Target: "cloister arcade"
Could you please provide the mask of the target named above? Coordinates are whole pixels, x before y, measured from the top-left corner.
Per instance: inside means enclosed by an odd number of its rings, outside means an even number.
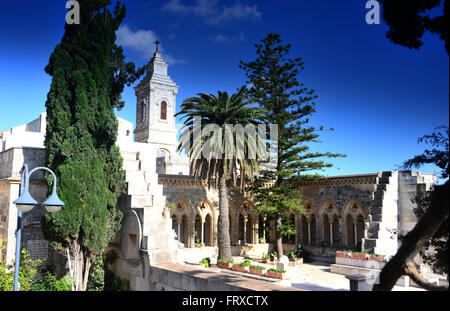
[[[300,215],[288,214],[287,218],[293,225],[296,231],[295,235],[283,237],[283,244],[301,244],[314,247],[340,247],[355,248],[359,246],[364,235],[364,224],[366,215],[360,203],[355,199],[351,199],[339,207],[332,200],[326,199],[320,205],[314,206],[311,202],[305,201],[304,205],[305,213]],[[217,246],[218,207],[214,207],[208,199],[203,199],[197,206],[193,207],[184,199],[178,199],[174,208],[171,209],[172,227],[176,234],[178,241],[188,248],[194,247],[199,243],[208,246]],[[269,223],[266,215],[253,213],[253,204],[247,200],[236,207],[231,201],[229,207],[229,225],[231,245],[242,245],[274,242],[275,233],[273,224]]]

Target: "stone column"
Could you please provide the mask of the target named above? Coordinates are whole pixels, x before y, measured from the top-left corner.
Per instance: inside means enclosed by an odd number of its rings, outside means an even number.
[[[356,244],[357,246],[357,227],[356,223],[353,223],[354,240],[354,242],[353,240],[355,246]]]
[[[204,242],[204,230],[205,222],[202,218],[201,221],[201,244],[205,243]]]
[[[307,222],[308,226],[308,245],[312,244],[311,243],[311,225],[309,220],[309,218]]]
[[[178,229],[177,227],[178,232],[177,230],[177,235],[178,243],[181,243],[181,239],[180,235],[181,229],[180,231],[181,227],[181,220],[178,220],[177,218],[177,223]]]
[[[264,215],[263,218],[263,236],[264,240],[266,239],[265,230],[266,232],[265,228],[266,230],[265,226],[266,222],[266,215]]]
[[[257,220],[253,222],[253,234],[252,234],[254,241],[255,239],[254,243],[259,244],[259,218],[257,217],[253,218]]]
[[[247,224],[248,218],[247,220],[247,215],[244,215],[243,219],[244,223],[243,230],[243,244],[245,245],[247,243],[246,238],[246,230]]]
[[[333,245],[333,223],[328,224],[330,225],[330,246]]]

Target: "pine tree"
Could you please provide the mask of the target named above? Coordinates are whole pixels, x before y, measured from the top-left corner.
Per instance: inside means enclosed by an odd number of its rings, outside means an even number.
[[[90,268],[96,257],[102,254],[104,249],[119,228],[122,215],[116,207],[117,198],[126,188],[121,155],[115,143],[117,135],[118,124],[113,109],[124,107],[120,97],[125,84],[130,85],[143,73],[143,69],[135,70],[135,65],[124,61],[122,48],[116,45],[116,32],[125,16],[126,8],[118,2],[112,14],[107,7],[109,0],[79,0],[80,8],[80,24],[66,24],[62,40],[55,48],[45,69],[52,79],[46,103],[47,115],[47,124],[45,141],[46,153],[46,165],[54,171],[58,179],[58,195],[66,205],[58,212],[45,215],[42,221],[44,235],[59,250],[65,255],[67,251],[74,260],[76,284],[74,290],[86,290]]]
[[[252,101],[267,111],[264,120],[267,124],[278,124],[277,161],[275,167],[271,170],[262,171],[263,175],[261,179],[274,181],[274,185],[266,188],[259,187],[257,183],[249,189],[253,196],[255,203],[255,212],[264,213],[275,221],[276,249],[279,258],[283,256],[282,243],[282,232],[292,232],[292,227],[283,230],[283,217],[288,213],[304,213],[301,203],[301,194],[294,182],[304,179],[319,178],[320,174],[308,174],[305,172],[320,170],[333,165],[318,159],[325,157],[332,158],[346,155],[329,153],[311,152],[307,143],[318,142],[318,131],[323,129],[308,125],[310,116],[316,112],[314,100],[318,97],[314,91],[309,89],[299,82],[297,77],[304,68],[304,64],[301,58],[287,59],[291,45],[281,45],[280,34],[269,33],[259,44],[255,44],[257,56],[256,60],[248,62],[240,61],[240,68],[245,70],[248,85],[251,85],[249,93]]]

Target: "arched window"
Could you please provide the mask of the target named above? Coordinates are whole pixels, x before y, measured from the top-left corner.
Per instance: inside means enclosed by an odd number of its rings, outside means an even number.
[[[145,120],[145,102],[146,101],[142,100],[139,105],[139,119],[140,117],[139,121],[144,122]]]
[[[162,101],[161,104],[161,108],[160,108],[161,113],[160,118],[162,120],[167,120],[167,103],[166,101]]]

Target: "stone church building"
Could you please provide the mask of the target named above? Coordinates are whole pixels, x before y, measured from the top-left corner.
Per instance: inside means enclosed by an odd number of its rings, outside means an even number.
[[[176,96],[179,88],[168,75],[168,66],[157,50],[149,64],[147,74],[135,88],[136,102],[136,129],[130,121],[118,118],[119,129],[117,142],[124,160],[123,168],[126,172],[127,192],[119,199],[118,206],[124,213],[122,228],[109,244],[107,251],[114,251],[118,257],[111,268],[117,275],[130,280],[131,289],[149,289],[149,267],[159,263],[171,262],[175,263],[192,262],[197,263],[200,258],[217,255],[218,191],[189,176],[189,159],[177,152],[177,131],[175,125]],[[436,176],[415,171],[385,171],[363,174],[327,177],[317,182],[303,182],[298,184],[303,196],[306,215],[287,215],[295,226],[297,234],[283,239],[286,250],[293,249],[299,242],[316,257],[332,258],[336,249],[360,249],[372,253],[394,255],[398,247],[397,235],[404,235],[415,225],[416,219],[412,211],[415,206],[411,201],[412,196],[428,189],[436,182]],[[0,133],[0,240],[7,241],[7,248],[0,253],[0,260],[10,262],[14,259],[17,218],[17,209],[12,202],[19,196],[20,172],[24,162],[31,168],[44,165],[44,140],[46,125],[46,114],[42,113],[36,120]],[[230,202],[230,231],[233,255],[244,255],[257,258],[273,249],[273,228],[264,215],[254,215],[251,200],[240,194],[232,194]],[[24,214],[22,240],[22,247],[26,248],[34,258],[46,258],[51,252],[40,231],[40,219],[45,210],[41,208],[36,208]],[[31,193],[36,199],[44,201],[47,189],[42,180],[42,175],[37,174],[32,177]]]

